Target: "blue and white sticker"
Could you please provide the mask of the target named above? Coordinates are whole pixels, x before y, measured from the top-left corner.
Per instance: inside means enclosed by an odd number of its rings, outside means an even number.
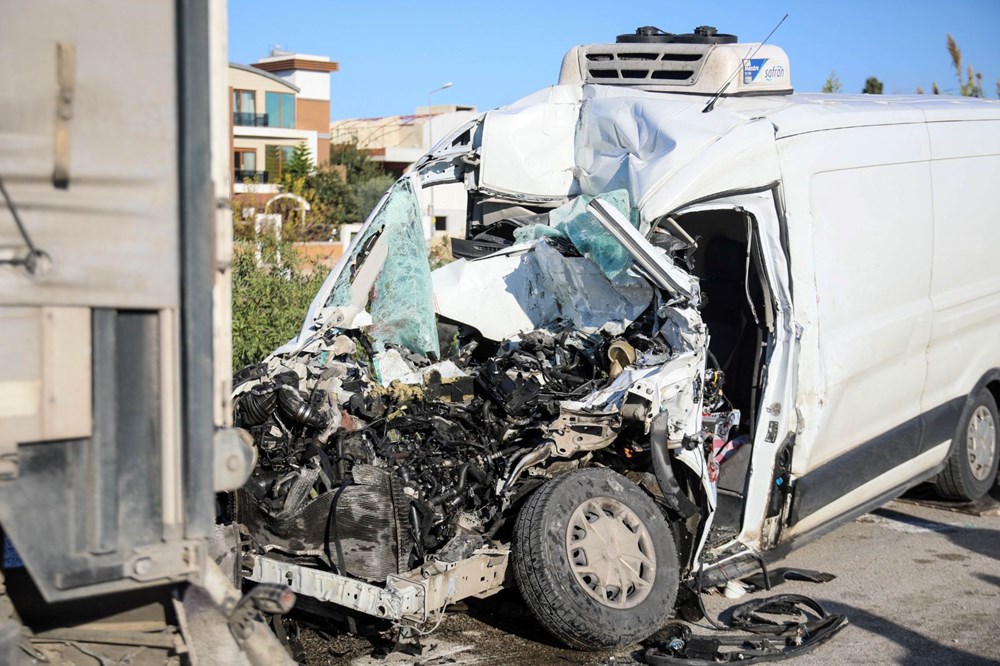
[[[766,82],[771,82],[781,80],[785,78],[786,72],[783,66],[779,63],[768,64],[769,59],[765,58],[757,59],[743,59],[743,84],[751,84],[759,78]]]
[[[749,84],[753,82],[764,68],[768,58],[762,58],[758,59],[743,59],[743,84]]]

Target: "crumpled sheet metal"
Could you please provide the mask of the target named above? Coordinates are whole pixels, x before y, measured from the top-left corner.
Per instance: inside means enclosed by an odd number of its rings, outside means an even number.
[[[669,431],[673,439],[679,438],[689,426],[688,421],[694,408],[699,403],[696,399],[694,381],[703,362],[701,350],[691,350],[675,355],[666,361],[661,357],[640,357],[635,364],[625,369],[611,384],[587,397],[580,406],[587,411],[606,411],[620,409],[630,393],[649,402],[651,407],[647,422],[660,411],[666,410],[670,416]]]
[[[568,85],[543,89],[504,108],[486,113],[481,153],[483,168],[481,185],[488,190],[548,196],[549,200],[583,194],[595,195],[617,189],[627,189],[645,225],[685,203],[729,189],[763,187],[780,179],[773,124],[717,106],[711,113],[701,113],[706,100],[611,86],[587,85],[583,87]],[[733,166],[721,171],[718,164]],[[710,161],[700,156],[711,153]]]
[[[555,86],[544,89],[505,107],[487,112],[484,119],[482,145],[488,152],[489,158],[481,162],[480,186],[487,190],[535,201],[558,200],[578,192],[574,170],[575,136],[583,90],[576,86]]]
[[[650,305],[653,293],[647,282],[625,273],[610,281],[596,264],[583,257],[566,257],[543,239],[514,253],[502,253],[473,261],[459,260],[434,271],[433,276],[436,309],[439,314],[474,327],[486,338],[497,341],[565,320],[584,332],[604,331],[617,336]]]

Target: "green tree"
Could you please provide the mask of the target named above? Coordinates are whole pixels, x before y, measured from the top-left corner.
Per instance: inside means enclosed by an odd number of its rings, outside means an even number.
[[[346,181],[350,186],[386,174],[379,164],[371,160],[370,156],[355,143],[331,144],[329,163],[335,165],[344,165]]]
[[[351,186],[352,206],[359,222],[367,218],[379,201],[395,180],[392,175],[384,173],[358,183]]]
[[[356,221],[357,215],[352,188],[345,182],[342,170],[331,164],[324,164],[307,177],[303,183],[304,195],[313,207],[312,216],[316,224],[309,234],[309,240],[329,240],[335,236],[339,225]]]
[[[868,94],[883,94],[883,84],[877,77],[868,77],[865,82],[865,86],[861,93]]]
[[[982,72],[974,72],[972,65],[968,65],[966,78],[963,78],[962,58],[961,51],[951,33],[946,33],[947,40],[946,41],[948,51],[955,69],[961,95],[971,97],[983,97],[982,76]]]
[[[821,89],[821,92],[826,93],[840,93],[842,90],[842,85],[834,70],[830,74],[827,78],[826,81]]]
[[[306,177],[314,171],[315,166],[306,143],[303,141],[294,147],[290,160],[283,170],[283,178],[289,178],[293,179]]]
[[[276,348],[290,339],[299,331],[310,303],[324,281],[326,273],[319,270],[307,273],[300,264],[291,243],[279,241],[271,234],[265,234],[253,241],[248,240],[238,241],[234,244],[232,313],[233,351],[233,367],[237,369],[260,361]]]

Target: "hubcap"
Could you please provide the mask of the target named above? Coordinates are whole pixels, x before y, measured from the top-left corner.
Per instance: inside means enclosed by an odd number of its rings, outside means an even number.
[[[655,577],[655,554],[649,532],[635,513],[618,500],[606,497],[599,497],[585,501],[572,514],[567,529],[566,545],[571,568],[577,581],[588,595],[607,606],[619,609],[631,608],[642,602],[650,593]]]
[[[967,439],[968,457],[971,471],[974,478],[980,481],[985,480],[990,471],[997,452],[996,425],[989,409],[984,406],[979,406],[973,413],[968,426]]]

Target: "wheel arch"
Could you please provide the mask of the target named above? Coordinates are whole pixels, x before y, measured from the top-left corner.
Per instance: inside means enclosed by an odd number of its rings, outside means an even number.
[[[987,372],[976,386],[970,397],[984,388],[990,392],[998,406],[1000,406],[1000,368],[995,368]]]
[[[1000,407],[1000,368],[993,368],[984,373],[983,375],[968,394],[966,398],[966,405],[980,391],[985,388],[991,393],[995,401]]]
[[[992,396],[999,409],[1000,407],[1000,368],[992,368],[983,374],[973,387],[964,397],[959,415],[959,422],[956,422],[953,427],[957,428],[962,417],[974,401],[976,396],[983,390],[987,390]],[[953,451],[956,444],[954,438],[948,451]]]
[[[1000,369],[994,368],[985,372],[961,403],[962,407],[957,422],[953,425],[955,429],[947,457],[943,463],[943,468],[934,480],[938,493],[947,498],[972,501],[986,493],[996,482],[997,459],[992,460],[993,479],[968,478],[968,472],[964,462],[965,458],[961,451],[967,444],[962,437],[961,429],[970,416],[979,396],[985,393],[993,399],[994,420],[1000,407]],[[1000,451],[995,450],[993,455],[997,456]],[[985,487],[979,484],[986,482]],[[994,439],[994,446],[998,445]]]

